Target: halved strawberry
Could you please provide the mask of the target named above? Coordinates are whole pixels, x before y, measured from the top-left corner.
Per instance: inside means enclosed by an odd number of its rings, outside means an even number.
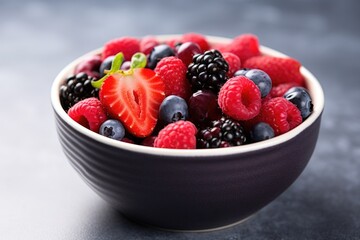
[[[165,96],[165,86],[162,80],[153,70],[144,68],[137,68],[133,70],[132,74],[115,73],[110,75],[104,82],[100,90],[99,95],[101,101],[111,116],[121,121],[129,132],[135,136],[140,137],[145,137],[150,135],[155,127],[158,117],[158,113],[159,107]]]

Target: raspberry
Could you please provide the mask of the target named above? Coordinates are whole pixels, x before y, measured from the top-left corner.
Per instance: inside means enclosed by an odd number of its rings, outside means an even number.
[[[158,75],[162,78],[165,85],[165,96],[176,95],[186,100],[189,98],[191,93],[190,88],[190,84],[186,78],[186,74],[187,68],[181,60],[175,57],[166,57],[161,59],[154,70]]]
[[[234,38],[232,42],[229,44],[224,46],[220,46],[218,47],[219,51],[224,52],[230,52],[236,55],[240,58],[241,62],[242,63],[243,63],[248,59],[255,56],[259,56],[260,54],[260,50],[258,38],[255,35],[251,34],[243,34]]]
[[[159,43],[155,37],[153,36],[146,36],[141,39],[139,45],[140,43],[140,51],[146,55],[150,54],[150,53],[155,46],[159,45]]]
[[[210,49],[210,46],[208,42],[207,41],[206,37],[200,34],[194,33],[187,33],[181,36],[181,42],[192,42],[198,44],[202,51],[203,52],[204,52]]]
[[[178,38],[172,38],[165,41],[166,46],[167,45],[173,49],[176,49],[176,45],[177,46],[181,44],[181,40]]]
[[[116,55],[117,53],[122,52],[124,55],[125,60],[131,60],[132,55],[140,51],[140,43],[138,39],[137,38],[129,37],[122,37],[120,38],[111,40],[106,43],[105,44],[102,53],[102,58],[103,60],[110,56]]]
[[[290,83],[283,83],[273,87],[270,92],[270,94],[272,98],[279,97],[283,97],[283,96],[290,88],[298,86],[299,85],[293,82],[288,82]]]
[[[240,58],[236,55],[232,53],[228,52],[225,52],[221,55],[223,55],[223,57],[228,64],[229,65],[229,69],[227,73],[227,75],[229,78],[233,77],[234,73],[241,68],[241,63]]]
[[[107,118],[106,113],[99,99],[92,97],[83,100],[77,103],[69,109],[68,114],[73,120],[85,127],[95,132],[98,132],[101,124],[105,121],[107,120]]]
[[[292,58],[286,58],[267,56],[259,56],[248,59],[244,64],[243,62],[243,67],[248,68],[255,68],[260,69],[264,71],[269,75],[272,80],[273,87],[283,83],[287,83],[291,82],[295,83],[301,87],[304,83],[304,79],[300,72],[301,63],[296,60]]]
[[[226,82],[220,90],[218,97],[218,103],[223,112],[227,115],[237,120],[248,120],[254,118],[260,112],[261,104],[261,94],[259,89],[254,82],[243,76],[238,76],[230,79]]]
[[[301,113],[297,107],[286,99],[282,97],[276,97],[264,102],[261,108],[260,114],[256,118],[254,122],[258,123],[259,122],[264,122],[269,124],[273,129],[275,133],[275,136],[285,133],[299,125],[302,121]]]
[[[154,147],[162,148],[185,149],[196,149],[196,136],[197,130],[194,124],[189,121],[180,120],[176,122],[169,124],[160,131],[154,143]]]
[[[214,45],[214,47],[212,48],[216,49],[222,53],[228,52],[227,51],[227,47],[231,44],[225,44],[222,43]]]
[[[75,75],[82,72],[86,73],[89,76],[93,77],[97,79],[101,76],[100,75],[99,69],[102,62],[102,60],[101,56],[97,55],[94,55],[85,59],[81,62],[75,67],[74,72]]]

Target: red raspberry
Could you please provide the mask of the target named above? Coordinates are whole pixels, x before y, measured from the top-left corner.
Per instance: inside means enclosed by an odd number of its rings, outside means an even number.
[[[216,44],[214,47],[215,49],[219,51],[223,54],[223,53],[227,52],[227,51],[226,47],[227,48],[229,44],[225,44],[219,43],[221,44]]]
[[[236,55],[240,58],[241,62],[242,63],[243,63],[248,59],[255,56],[259,56],[260,54],[260,48],[258,39],[255,35],[251,34],[243,34],[234,38],[232,42],[229,44],[224,46],[220,46],[218,47],[219,51],[223,53],[226,52],[230,52]]]
[[[68,115],[75,121],[85,127],[95,132],[98,132],[100,126],[103,122],[107,120],[107,116],[105,110],[102,105],[100,101],[96,98],[92,97],[93,98],[88,98],[81,101],[77,103],[68,110]]]
[[[266,122],[272,127],[274,131],[276,136],[285,133],[299,125],[302,121],[301,113],[297,107],[286,99],[282,97],[276,97],[264,102],[261,108],[260,114],[256,118],[254,122]]]
[[[210,49],[210,46],[205,36],[202,35],[197,33],[187,33],[181,36],[181,42],[192,42],[198,44],[203,53],[204,52]]]
[[[105,44],[102,53],[102,58],[103,60],[109,56],[111,56],[115,55],[121,51],[124,55],[125,60],[131,60],[132,55],[138,52],[140,52],[140,42],[137,38],[129,37],[122,37],[120,38],[111,40],[106,43]]]
[[[270,94],[272,98],[279,97],[283,97],[283,96],[290,88],[298,86],[299,85],[293,82],[288,82],[290,83],[283,83],[273,87],[270,92]]]
[[[196,149],[196,137],[197,129],[193,123],[189,121],[180,120],[180,121],[175,122],[168,125],[161,130],[160,131],[154,143],[154,147],[162,148],[185,149]]]
[[[155,46],[159,45],[159,43],[155,37],[153,36],[144,36],[140,41],[140,51],[146,55],[150,53]]]
[[[263,98],[262,98],[261,102],[262,100],[262,104],[267,101],[273,98],[272,97],[269,93],[268,95]]]
[[[158,75],[162,78],[165,85],[165,96],[174,95],[181,97],[186,100],[190,97],[191,92],[189,83],[186,77],[187,68],[183,62],[178,58],[172,56],[170,57],[166,57],[161,59],[154,70]]]
[[[181,43],[181,40],[178,38],[172,38],[167,40],[166,39],[165,44],[166,44],[172,48],[173,49],[175,49],[177,45]]]
[[[223,57],[228,64],[229,65],[229,69],[227,73],[227,75],[229,78],[233,77],[234,73],[241,68],[241,62],[239,57],[232,53],[228,52],[224,52],[223,54],[222,52]]]
[[[267,56],[258,56],[248,59],[243,65],[244,68],[253,68],[260,69],[266,72],[270,77],[272,81],[272,86],[276,86],[283,83],[287,83],[291,82],[295,83],[301,87],[304,83],[304,79],[300,72],[301,63],[296,60],[292,58],[286,58]]]
[[[102,60],[101,56],[97,55],[95,55],[85,59],[76,66],[74,72],[75,75],[79,73],[84,72],[89,76],[94,77],[98,79],[100,77],[99,70]]]
[[[236,120],[248,120],[254,118],[260,112],[261,104],[261,94],[259,89],[254,82],[243,76],[238,76],[230,79],[224,84],[220,90],[218,97],[218,103],[223,112]]]

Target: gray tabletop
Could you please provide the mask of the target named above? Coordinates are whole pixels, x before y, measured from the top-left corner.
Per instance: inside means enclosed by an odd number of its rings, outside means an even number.
[[[0,1],[0,104],[1,108],[0,127],[0,239],[204,239],[360,239],[360,97],[359,93],[360,81],[358,72],[360,65],[360,1],[349,1],[248,1],[150,1],[140,0],[131,2],[111,1],[23,1]],[[64,156],[57,138],[50,100],[50,86],[57,73],[71,60],[101,45],[109,39],[123,35],[139,36],[154,34],[182,33],[191,31],[227,37],[233,37],[241,33],[250,32],[257,34],[262,44],[279,50],[298,59],[318,77],[325,90],[326,104],[319,140],[311,161],[299,179],[282,195],[246,222],[223,230],[204,233],[171,233],[136,224],[126,219],[91,191],[71,167]]]

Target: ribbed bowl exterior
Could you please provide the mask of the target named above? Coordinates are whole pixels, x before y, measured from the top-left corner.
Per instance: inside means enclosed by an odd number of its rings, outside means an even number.
[[[309,91],[312,95],[314,104],[314,112],[307,120],[298,127],[287,133],[275,138],[259,143],[225,149],[205,150],[175,150],[158,149],[113,141],[94,133],[82,127],[69,118],[60,105],[59,96],[60,84],[81,60],[91,55],[97,54],[102,50],[98,49],[72,62],[60,72],[54,82],[52,89],[52,103],[54,110],[58,135],[65,154],[74,168],[91,188],[105,200],[126,216],[136,221],[166,229],[181,230],[201,230],[217,228],[233,224],[247,218],[269,203],[287,189],[299,176],[307,164],[314,150],[317,141],[324,104],[324,94],[318,81],[308,70],[302,67],[301,71],[307,81]],[[277,51],[261,46],[262,53],[266,55],[285,56]],[[215,37],[207,37],[211,43],[228,43],[230,39]],[[158,36],[164,41],[170,36]]]
[[[129,151],[104,144],[78,132],[56,114],[57,129],[62,147],[71,164],[77,171],[88,185],[104,199],[131,219],[162,228],[184,230],[192,230],[216,228],[236,222],[251,215],[270,202],[289,187],[301,173],[311,157],[317,140],[320,123],[320,118],[304,131],[291,140],[269,148],[242,154],[237,154],[220,157],[210,157],[198,156],[190,157],[162,156],[150,155],[144,152],[137,152]]]

